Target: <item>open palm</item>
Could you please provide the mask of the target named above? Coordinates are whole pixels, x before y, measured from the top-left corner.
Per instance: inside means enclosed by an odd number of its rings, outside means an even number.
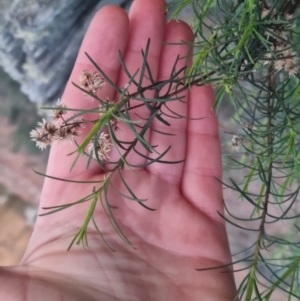
[[[216,214],[223,211],[222,186],[215,178],[222,178],[220,150],[217,121],[211,110],[214,98],[210,86],[194,87],[185,93],[187,103],[173,103],[172,110],[191,117],[208,117],[201,120],[172,119],[170,130],[177,136],[163,136],[154,131],[150,131],[146,139],[160,151],[172,146],[164,159],[170,161],[184,159],[184,163],[173,165],[155,164],[134,173],[124,169],[124,177],[139,198],[147,198],[147,206],[157,209],[151,213],[136,203],[113,195],[112,204],[118,207],[114,212],[120,227],[135,248],[126,245],[115,232],[107,220],[100,206],[96,208],[95,219],[106,240],[116,252],[110,251],[99,237],[92,223],[89,227],[88,236],[89,247],[86,251],[80,246],[75,246],[67,253],[68,245],[81,226],[88,207],[86,202],[55,214],[38,218],[34,232],[21,265],[17,267],[0,270],[5,277],[7,291],[3,292],[6,300],[144,300],[233,300],[236,294],[232,274],[214,270],[199,272],[195,268],[206,268],[225,264],[231,261],[224,221]],[[158,80],[167,78],[178,55],[187,56],[188,46],[178,45],[166,45],[161,42],[192,41],[192,32],[184,22],[173,22],[166,24],[162,0],[134,0],[129,16],[116,6],[106,6],[95,16],[85,37],[70,79],[63,96],[65,103],[72,108],[89,108],[94,107],[71,82],[77,82],[78,75],[84,69],[94,69],[84,53],[88,53],[105,72],[119,87],[124,87],[129,80],[120,68],[117,51],[124,53],[124,60],[131,73],[139,69],[142,59],[140,53],[150,37],[149,63],[152,71]],[[69,169],[74,158],[65,156],[75,149],[73,145],[55,144],[52,148],[46,174],[67,179],[84,181],[97,180],[105,175],[95,163],[86,171],[86,159],[82,156],[70,174]],[[46,178],[39,207],[55,206],[75,201],[91,193],[93,184],[78,184],[58,181]],[[99,92],[99,97],[114,99],[115,93],[108,85]],[[124,140],[132,138],[124,126],[118,133]],[[137,164],[145,163],[142,157],[130,155],[128,159]],[[18,282],[24,283],[18,292],[8,290]],[[155,121],[152,129],[161,130],[163,125]],[[116,177],[113,185],[121,189],[121,182]],[[141,108],[139,115],[148,113]],[[183,59],[178,68],[185,64]]]

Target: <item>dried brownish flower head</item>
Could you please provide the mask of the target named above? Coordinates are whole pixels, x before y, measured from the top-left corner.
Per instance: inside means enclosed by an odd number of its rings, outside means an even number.
[[[97,160],[97,155],[101,161],[107,161],[108,158],[109,160],[109,154],[111,150],[112,146],[111,142],[110,141],[109,135],[103,132],[102,132],[99,137],[98,141],[96,145],[96,152],[95,149],[95,141],[96,140],[92,139],[88,146],[88,153],[91,154],[93,159],[96,160]]]
[[[44,119],[43,118],[42,122],[38,122],[38,126],[34,131],[33,129],[30,133],[31,140],[36,142],[36,146],[40,148],[42,150],[44,149],[54,141],[57,129],[57,127],[53,124],[49,123]]]
[[[284,47],[278,47],[278,57],[281,57],[275,62],[274,66],[276,70],[281,71],[279,70],[284,70],[288,73],[289,77],[291,77],[295,76],[298,71],[298,63],[299,59],[296,53],[291,50],[293,49],[289,49],[283,50],[282,48]]]
[[[83,126],[83,122],[81,118],[80,117],[76,117],[68,122],[61,125],[58,129],[56,133],[55,140],[60,141],[75,141],[78,136],[79,136],[80,132],[80,130]]]
[[[244,129],[249,132],[251,132],[257,128],[252,124],[242,124],[243,129]]]
[[[105,83],[105,81],[101,74],[100,75],[97,71],[83,70],[80,75],[79,77],[80,87],[90,93],[97,95],[97,91],[101,89]],[[93,97],[88,94],[85,94],[91,97],[93,100]]]
[[[265,60],[263,64],[274,64],[274,68],[279,71],[284,70],[282,71],[288,72],[287,73],[289,77],[293,77],[297,74],[298,70],[298,66],[299,58],[296,52],[295,52],[290,48],[287,49],[287,45],[283,44],[278,46],[272,45],[271,47],[271,51],[273,52],[268,52],[265,56]]]
[[[74,141],[78,136],[80,132],[79,130],[83,127],[83,121],[79,116],[67,122],[63,122],[61,125],[49,123],[43,118],[42,122],[38,122],[38,127],[30,132],[31,140],[36,142],[36,146],[42,150],[44,149],[55,141]]]
[[[243,140],[243,138],[236,135],[233,135],[232,139],[230,144],[233,150],[238,151],[240,147],[240,145]]]
[[[58,100],[56,106],[52,107],[54,108],[50,113],[49,115],[53,118],[54,122],[57,122],[60,118],[61,120],[62,115],[66,114],[67,107],[64,103],[63,100],[59,99]]]

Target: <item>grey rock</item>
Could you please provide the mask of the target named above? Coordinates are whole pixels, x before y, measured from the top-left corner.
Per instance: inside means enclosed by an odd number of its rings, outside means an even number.
[[[69,76],[80,45],[87,28],[94,14],[103,6],[109,4],[116,4],[128,10],[132,0],[17,0],[13,1],[5,0],[0,0],[0,64],[7,73],[14,79],[20,83],[22,92],[28,95],[29,99],[35,102],[44,102],[51,101],[59,97]]]
[[[0,65],[12,78],[20,83],[21,91],[27,95],[32,102],[43,103],[55,100],[62,95],[65,84],[69,77],[71,71],[84,35],[89,24],[95,13],[103,6],[109,4],[115,4],[129,10],[132,0],[11,0],[0,0]],[[167,4],[173,0],[167,0]]]

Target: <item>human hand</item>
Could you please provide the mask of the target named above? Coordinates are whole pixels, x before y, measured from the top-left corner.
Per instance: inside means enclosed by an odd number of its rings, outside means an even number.
[[[211,110],[214,98],[212,89],[208,86],[194,87],[185,93],[187,104],[172,102],[172,109],[190,117],[210,116],[201,120],[171,119],[172,126],[169,130],[174,132],[177,136],[162,136],[153,131],[148,136],[151,145],[158,145],[158,151],[165,150],[169,145],[173,145],[165,160],[176,160],[185,159],[184,163],[172,165],[154,164],[146,168],[136,171],[137,175],[125,170],[124,175],[137,196],[148,199],[147,205],[157,210],[151,213],[138,205],[127,200],[117,199],[116,219],[136,249],[129,247],[119,238],[106,219],[100,207],[96,209],[96,220],[107,241],[118,252],[113,252],[107,249],[91,224],[88,231],[89,247],[86,251],[80,246],[75,246],[67,253],[68,245],[81,226],[88,205],[84,203],[52,215],[39,217],[27,250],[20,266],[0,269],[0,300],[101,300],[105,301],[116,300],[173,300],[233,300],[236,292],[232,274],[213,270],[198,273],[195,269],[222,265],[231,262],[225,224],[216,211],[223,212],[222,185],[215,178],[222,178],[220,149],[217,121]],[[163,45],[161,41],[168,42],[192,41],[192,30],[183,22],[171,22],[166,24],[163,0],[134,0],[129,16],[120,8],[113,6],[104,7],[94,18],[85,37],[71,76],[62,98],[68,107],[85,109],[94,107],[71,82],[76,82],[81,71],[85,69],[94,69],[84,53],[88,53],[112,80],[123,88],[129,80],[120,68],[117,51],[124,53],[124,60],[130,72],[135,72],[142,62],[140,50],[144,49],[149,37],[151,41],[148,62],[158,80],[167,78],[178,54],[182,56],[187,55],[188,46],[178,45]],[[54,144],[51,149],[47,172],[51,176],[81,181],[97,180],[106,174],[96,164],[86,171],[86,159],[81,157],[70,174],[69,170],[74,157],[66,155],[74,150],[74,145]],[[40,208],[54,206],[75,201],[91,192],[93,185],[68,183],[46,178],[42,192]],[[103,99],[114,99],[114,90],[107,85],[97,95]],[[117,133],[125,140],[132,138],[129,131],[124,128]],[[142,163],[143,158],[131,156],[130,161]],[[161,124],[154,122],[153,127],[159,131]],[[86,128],[82,135],[82,139],[90,128]],[[183,59],[177,68],[184,65]]]

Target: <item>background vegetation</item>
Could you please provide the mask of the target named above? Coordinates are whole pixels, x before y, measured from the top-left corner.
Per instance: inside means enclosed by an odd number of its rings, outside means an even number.
[[[230,225],[251,233],[247,248],[234,256],[233,271],[241,264],[245,275],[239,286],[239,299],[244,300],[273,300],[279,290],[285,293],[284,300],[300,299],[299,272],[299,226],[298,222],[299,212],[299,138],[300,128],[299,93],[300,89],[299,80],[299,1],[266,1],[250,0],[228,1],[224,0],[216,1],[212,0],[204,1],[178,0],[172,2],[170,6],[173,11],[173,19],[186,6],[191,5],[194,13],[193,25],[195,34],[194,47],[195,47],[193,64],[188,73],[190,82],[206,82],[215,86],[217,98],[215,104],[216,109],[221,112],[221,105],[226,95],[236,111],[232,119],[236,124],[236,131],[222,130],[232,137],[229,143],[232,148],[231,153],[224,153],[224,164],[238,172],[239,177],[231,178],[229,173],[224,182],[224,188],[237,193],[243,202],[244,212],[236,215],[229,208],[231,203],[227,202],[227,214],[223,217]]]

